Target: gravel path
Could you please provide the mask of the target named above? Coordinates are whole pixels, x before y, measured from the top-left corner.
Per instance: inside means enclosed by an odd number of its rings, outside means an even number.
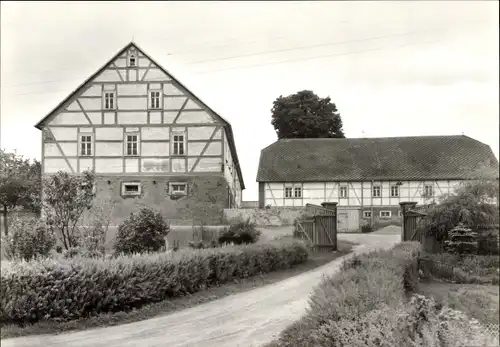
[[[259,346],[272,340],[287,326],[305,313],[308,297],[315,285],[319,283],[323,274],[330,274],[338,271],[344,256],[321,267],[283,281],[246,292],[230,296],[185,310],[143,321],[118,326],[54,335],[22,337],[2,340],[1,347],[49,346],[54,347],[151,347],[155,346],[184,347],[235,347],[239,346],[246,347]],[[372,249],[389,248],[400,240],[400,233],[381,231],[370,234],[339,234],[339,239],[361,243],[355,249],[354,253],[361,253]]]

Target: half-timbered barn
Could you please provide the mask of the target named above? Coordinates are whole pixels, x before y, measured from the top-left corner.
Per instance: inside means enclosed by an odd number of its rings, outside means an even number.
[[[186,222],[221,223],[222,209],[240,207],[244,185],[231,125],[204,103],[185,86],[134,43],[130,43],[108,61],[35,126],[42,131],[42,174],[49,175],[62,170],[78,175],[85,170],[94,170],[97,176],[96,189],[96,201],[115,203],[111,222],[115,225],[141,206],[151,207],[173,221]]]
[[[308,203],[319,204],[326,202],[338,202],[338,211],[339,231],[357,230],[363,221],[376,225],[398,223],[401,217],[400,202],[411,201],[421,204],[430,204],[441,196],[451,193],[465,180],[473,179],[480,172],[492,172],[498,179],[498,161],[489,146],[467,136],[423,136],[413,137],[339,139],[282,139],[263,149],[261,153],[257,177],[259,184],[259,207],[272,206],[304,206]]]

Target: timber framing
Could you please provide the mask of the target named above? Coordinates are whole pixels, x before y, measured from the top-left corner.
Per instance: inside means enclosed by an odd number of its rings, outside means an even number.
[[[75,124],[51,124],[50,128],[77,128],[83,126],[88,126],[104,128],[114,128],[137,127],[146,126],[150,127],[170,125],[178,127],[217,126],[222,126],[227,139],[231,155],[239,180],[241,190],[245,189],[243,178],[236,149],[233,132],[230,123],[203,102],[177,79],[134,43],[131,42],[119,51],[115,55],[63,100],[39,122],[34,126],[42,131],[52,119],[61,113],[80,113],[87,122]],[[106,86],[113,85],[116,92],[118,85],[131,85],[133,84],[142,84],[149,85],[156,84],[161,85],[163,97],[178,98],[182,95],[172,95],[163,88],[166,85],[170,84],[183,94],[186,98],[181,108],[161,109],[157,110],[160,114],[161,123],[157,123],[158,115],[155,116],[155,123],[151,124],[151,116],[148,109],[114,109],[113,119],[105,116],[104,110],[86,106],[79,100],[98,100],[99,96],[94,97],[81,95],[93,86],[100,86],[101,94],[106,90]],[[182,112],[201,113],[205,112],[214,119],[215,123],[162,123],[167,118],[166,112],[179,112],[175,118],[176,122]],[[130,49],[135,49],[138,58],[147,58],[151,63],[147,66],[138,66],[133,69],[126,67],[127,60],[123,55]],[[123,124],[117,124],[120,119],[120,113],[145,112],[145,121]],[[148,100],[148,96],[119,95],[119,98],[140,98]],[[81,110],[66,110],[75,101]],[[65,161],[72,173],[76,172],[67,158],[74,158],[65,156]],[[190,100],[201,108],[185,108]],[[118,75],[117,81],[108,81],[113,71]],[[62,142],[55,140],[56,145],[62,154],[61,146]],[[165,74],[160,80],[155,81],[157,73]],[[188,172],[188,160],[189,156],[185,156],[185,167]],[[100,115],[100,124],[96,124],[96,113]],[[123,62],[113,63],[118,59],[123,59],[125,66],[121,66]],[[108,70],[107,75],[102,75],[99,80],[92,81]],[[94,169],[96,157],[92,157]],[[215,131],[209,140],[214,140]],[[215,157],[222,158],[225,152]],[[151,78],[145,79],[150,72]],[[55,160],[58,157],[46,157]],[[114,124],[104,124],[112,121]],[[186,130],[186,145],[188,142]],[[78,172],[81,167],[76,167]],[[95,128],[93,132],[95,140]],[[205,150],[209,146],[207,142]],[[169,171],[173,166],[169,165]],[[196,172],[197,176],[202,172]],[[201,155],[197,158],[199,162]],[[42,143],[46,142],[42,138]],[[211,156],[202,156],[207,158]],[[120,173],[111,173],[115,175]]]

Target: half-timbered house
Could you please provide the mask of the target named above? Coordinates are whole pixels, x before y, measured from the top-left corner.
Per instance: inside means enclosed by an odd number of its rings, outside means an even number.
[[[441,196],[451,193],[465,180],[474,179],[478,172],[493,174],[498,178],[498,161],[489,146],[467,136],[424,136],[412,137],[341,139],[282,139],[261,150],[257,179],[259,186],[259,207],[272,206],[304,206],[308,203],[319,204],[326,202],[338,202],[339,231],[358,230],[363,220],[376,225],[381,225],[399,222],[401,215],[399,202],[411,201],[426,204],[434,202]]]
[[[111,58],[104,66],[91,76],[35,126],[42,131],[42,173],[48,175],[64,170],[77,175],[86,170],[94,170],[97,177],[96,187],[97,201],[114,202],[112,221],[115,225],[141,206],[151,207],[162,213],[165,217],[175,221],[216,224],[221,222],[223,208],[240,207],[244,185],[231,125],[204,103],[185,86],[134,43],[130,43]]]

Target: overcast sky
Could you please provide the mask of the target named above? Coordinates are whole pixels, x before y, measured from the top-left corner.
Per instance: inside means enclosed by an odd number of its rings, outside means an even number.
[[[368,137],[465,134],[490,145],[498,159],[499,151],[499,34],[498,1],[483,1],[303,2],[82,2],[9,2],[1,2],[1,147],[39,160],[41,155],[41,133],[33,126],[80,84],[132,39],[203,100],[232,124],[245,182],[244,200],[258,200],[256,176],[260,150],[277,139],[270,122],[270,109],[275,98],[309,88],[322,97],[330,96],[340,111],[347,137]]]

